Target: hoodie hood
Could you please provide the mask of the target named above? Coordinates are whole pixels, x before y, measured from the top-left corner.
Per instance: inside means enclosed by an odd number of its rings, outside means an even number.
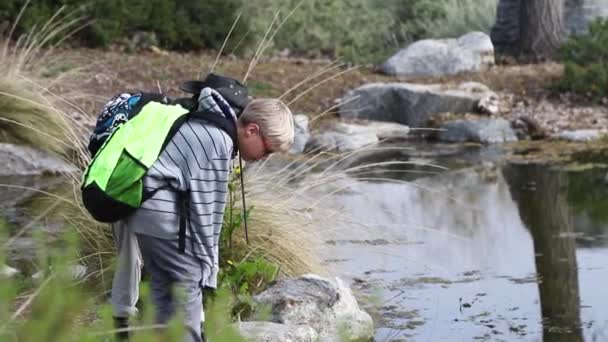
[[[236,114],[233,109],[220,93],[213,89],[208,87],[202,89],[198,98],[198,111],[203,111],[212,112],[225,117],[235,122],[236,124],[237,118]]]

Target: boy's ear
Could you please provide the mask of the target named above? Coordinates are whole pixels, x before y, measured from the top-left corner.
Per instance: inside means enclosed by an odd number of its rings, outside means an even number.
[[[257,135],[261,134],[261,130],[259,125],[255,123],[248,123],[244,125],[245,131],[246,131],[248,135]]]

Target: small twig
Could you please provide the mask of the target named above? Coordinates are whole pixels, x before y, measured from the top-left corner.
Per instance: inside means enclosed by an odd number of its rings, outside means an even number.
[[[54,276],[50,275],[36,290],[33,294],[29,296],[27,300],[22,304],[20,306],[16,312],[11,316],[10,322],[14,321],[17,318],[27,309],[35,298],[39,295],[42,290],[50,281]],[[2,330],[6,329],[6,325],[4,325]]]
[[[287,104],[288,106],[295,102],[303,96],[314,89],[322,84],[327,82],[337,77],[357,69],[361,66],[355,66],[348,69],[334,75],[333,76],[319,82],[298,95],[291,101]]]

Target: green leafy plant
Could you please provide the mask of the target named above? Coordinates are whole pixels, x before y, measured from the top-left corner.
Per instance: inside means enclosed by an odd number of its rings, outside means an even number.
[[[204,48],[211,49],[219,49],[236,18],[242,5],[242,0],[179,1],[171,0],[135,0],[126,2],[122,0],[60,0],[56,1],[42,0],[31,0],[22,20],[17,23],[16,31],[17,35],[29,32],[39,24],[48,20],[63,6],[73,9],[80,9],[90,24],[77,34],[82,44],[94,47],[104,47],[114,43],[130,41],[135,31],[155,32],[161,46],[170,49],[188,50]],[[0,5],[0,23],[14,21],[25,2],[21,0],[5,0]],[[246,48],[248,40],[245,36],[247,32],[247,18],[243,17],[233,33],[229,48],[239,40],[243,40],[241,46]]]
[[[559,51],[559,59],[564,65],[564,72],[563,76],[554,86],[555,90],[563,92],[571,92],[582,95],[595,101],[602,99],[608,92],[608,20],[604,19],[598,19],[590,24],[588,34],[572,37],[562,45]]]

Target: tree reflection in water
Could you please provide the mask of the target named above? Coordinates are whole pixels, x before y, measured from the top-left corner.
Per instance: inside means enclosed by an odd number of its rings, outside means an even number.
[[[580,318],[580,304],[574,229],[567,201],[568,180],[566,173],[552,170],[542,165],[511,165],[504,167],[503,172],[513,198],[517,204],[521,218],[530,231],[533,240],[536,268],[539,280],[538,284],[540,296],[541,311],[543,319],[543,338],[545,342],[562,341],[574,342],[583,341]]]

